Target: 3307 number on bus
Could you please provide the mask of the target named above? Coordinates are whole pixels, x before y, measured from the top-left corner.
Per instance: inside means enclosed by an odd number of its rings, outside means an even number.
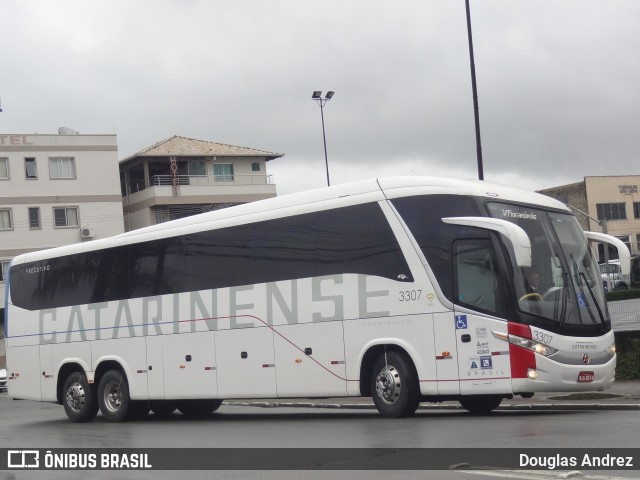
[[[402,302],[407,302],[416,301],[420,299],[422,295],[422,290],[400,290],[399,293],[398,300]]]

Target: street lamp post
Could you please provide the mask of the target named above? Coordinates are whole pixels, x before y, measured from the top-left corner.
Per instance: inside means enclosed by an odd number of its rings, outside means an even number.
[[[325,160],[326,171],[327,181],[327,186],[330,186],[329,172],[328,163],[325,128],[324,123],[323,109],[326,103],[331,99],[334,94],[334,91],[328,91],[323,99],[322,96],[322,91],[314,91],[312,95],[312,99],[316,101],[320,107],[321,111],[321,116],[323,137]]]
[[[602,228],[603,233],[607,234],[608,232],[608,226],[606,218],[600,220],[591,216],[587,213],[567,203],[566,205],[571,209],[581,214],[587,218],[594,221],[595,222]]]
[[[475,66],[471,25],[469,0],[465,0],[467,25],[471,75],[474,110],[474,117],[476,141],[478,176],[479,180],[484,180],[483,165],[481,142],[478,101]]]

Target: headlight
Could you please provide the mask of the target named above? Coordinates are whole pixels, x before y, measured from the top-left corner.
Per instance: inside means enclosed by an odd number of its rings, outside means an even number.
[[[616,346],[617,345],[613,344],[605,351],[613,357],[616,353]]]
[[[509,343],[528,349],[537,353],[544,356],[548,356],[552,355],[558,351],[557,349],[536,341],[511,334],[509,336]]]

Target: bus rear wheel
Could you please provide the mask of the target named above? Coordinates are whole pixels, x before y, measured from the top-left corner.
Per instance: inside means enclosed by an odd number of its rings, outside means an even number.
[[[119,422],[126,419],[132,408],[132,402],[130,398],[128,383],[125,377],[120,371],[114,370],[110,370],[103,375],[100,381],[98,389],[98,401],[100,410],[106,421],[113,422]]]
[[[222,405],[222,400],[217,399],[213,400],[185,400],[178,403],[178,410],[185,416],[191,418],[202,418],[216,411]]]
[[[490,413],[494,410],[501,404],[503,397],[494,395],[471,395],[469,396],[465,396],[460,399],[461,406],[471,413],[477,415],[486,415]]]
[[[86,422],[94,419],[98,411],[98,403],[94,392],[88,382],[86,375],[81,372],[73,372],[66,379],[63,389],[63,403],[66,414],[71,422],[78,423]]]
[[[374,403],[380,414],[385,417],[394,418],[409,416],[416,412],[420,400],[418,379],[413,367],[404,355],[391,351],[379,356],[374,365],[371,378],[371,390]]]

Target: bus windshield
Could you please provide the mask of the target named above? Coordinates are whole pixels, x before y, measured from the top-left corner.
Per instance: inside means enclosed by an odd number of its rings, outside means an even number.
[[[502,203],[491,203],[487,205],[491,216],[512,222],[524,229],[530,239],[532,256],[531,267],[523,268],[517,266],[513,262],[516,300],[520,310],[556,323],[558,328],[576,326],[596,325],[601,326],[608,320],[608,316],[599,267],[581,227],[573,215]]]

